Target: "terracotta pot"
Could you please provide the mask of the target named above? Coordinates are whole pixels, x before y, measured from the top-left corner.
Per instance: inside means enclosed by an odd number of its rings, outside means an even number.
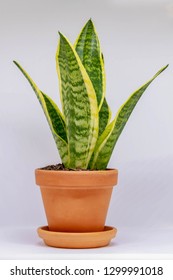
[[[104,230],[105,222],[113,186],[117,184],[118,171],[115,169],[111,169],[100,171],[54,171],[38,169],[35,171],[36,179],[36,184],[40,186],[43,201],[47,218],[49,230],[51,231],[66,232],[95,232]]]

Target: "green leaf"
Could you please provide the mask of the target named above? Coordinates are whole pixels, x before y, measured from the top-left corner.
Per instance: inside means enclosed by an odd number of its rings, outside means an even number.
[[[62,115],[59,109],[55,103],[51,100],[51,98],[39,90],[39,89],[32,79],[30,77],[26,71],[15,61],[14,62],[26,78],[30,84],[34,91],[41,105],[46,117],[57,146],[63,163],[65,165],[68,160],[68,154],[67,137],[65,123]]]
[[[101,107],[104,99],[105,91],[105,73],[103,60],[98,37],[93,23],[91,19],[85,24],[85,25],[82,30],[77,39],[75,43],[75,48],[81,60],[81,61],[85,68],[89,76],[95,90],[97,98],[97,101],[99,105],[99,110]]]
[[[105,98],[104,99],[104,100],[101,108],[99,112],[99,137],[102,134],[108,124],[111,117],[111,112],[109,107]]]
[[[111,118],[112,113],[111,112],[110,108],[106,100],[106,98],[104,98],[103,103],[100,109],[99,114],[99,136],[100,136],[108,124]],[[101,57],[103,65],[104,67],[104,57],[102,52]],[[104,76],[104,81],[106,81],[106,79]],[[105,70],[104,72],[103,71],[105,77]],[[104,84],[104,88],[106,87]]]
[[[42,92],[41,92],[42,94],[46,105],[47,111],[49,115],[51,122],[51,124],[53,128],[57,135],[59,135],[67,144],[67,136],[65,123],[62,115],[59,109],[56,104],[55,104],[51,98]]]
[[[60,86],[60,91],[62,104],[67,130],[68,147],[69,155],[69,161],[67,167],[72,168],[80,168],[87,169],[87,167],[94,149],[97,140],[98,134],[98,110],[96,94],[91,81],[77,53],[74,48],[67,39],[67,38],[60,33],[60,41],[56,56],[57,70],[59,78]]]
[[[161,69],[154,75],[152,79],[142,86],[130,96],[126,102],[121,106],[114,120],[110,123],[102,134],[99,138],[96,144],[96,145],[90,166],[91,169],[105,169],[107,166],[115,145],[121,133],[131,114],[136,105],[143,94],[147,88],[156,77],[165,70],[168,66],[168,65]]]
[[[87,72],[94,87],[97,97],[98,104],[100,104],[99,109],[100,107],[99,114],[99,136],[103,132],[109,121],[111,116],[111,112],[109,107],[105,98],[105,81],[106,83],[104,64],[104,58],[102,52],[101,54],[99,39],[93,23],[90,19],[84,26],[75,43],[75,48]]]

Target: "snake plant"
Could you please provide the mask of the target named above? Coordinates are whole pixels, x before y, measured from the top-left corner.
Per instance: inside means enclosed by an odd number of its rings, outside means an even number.
[[[66,168],[79,169],[95,169],[97,170],[106,169],[115,145],[124,127],[137,103],[144,92],[154,79],[162,72],[166,69],[168,65],[159,70],[154,76],[137,90],[131,94],[127,101],[121,107],[111,122],[111,112],[105,97],[105,72],[103,55],[101,51],[98,36],[91,18],[85,25],[79,35],[73,46],[63,34],[59,33],[60,38],[56,54],[56,64],[59,81],[60,95],[62,106],[62,112],[50,97],[41,91],[25,70],[15,60],[14,62],[24,75],[30,84],[39,100],[48,122],[60,155],[63,164]]]

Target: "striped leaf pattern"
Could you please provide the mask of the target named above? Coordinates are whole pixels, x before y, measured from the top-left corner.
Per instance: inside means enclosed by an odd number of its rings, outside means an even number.
[[[107,166],[109,161],[115,145],[121,133],[131,114],[136,105],[143,94],[147,88],[156,77],[165,70],[168,66],[168,65],[159,70],[151,80],[150,80],[131,95],[128,99],[120,108],[115,118],[107,127],[103,133],[99,138],[96,145],[94,153],[92,162],[90,162],[90,168],[93,169],[105,169]]]
[[[41,92],[42,94],[46,105],[47,111],[49,115],[51,122],[53,128],[57,135],[58,134],[67,144],[67,136],[65,123],[61,113],[59,109],[56,104],[55,104],[51,98],[42,92]]]
[[[66,165],[68,161],[68,154],[67,137],[66,128],[64,120],[62,115],[59,109],[55,103],[47,95],[40,91],[36,84],[34,82],[30,77],[26,71],[15,61],[14,62],[26,78],[30,84],[34,91],[41,105],[46,117],[50,127],[52,133],[54,138],[61,157],[63,164]]]
[[[103,132],[109,121],[111,116],[111,112],[109,107],[105,98],[105,81],[106,83],[104,64],[104,58],[101,52],[99,39],[93,23],[91,19],[90,19],[83,28],[77,39],[75,43],[75,48],[89,76],[95,90],[97,96],[97,100],[99,105],[99,136]]]
[[[81,61],[85,68],[89,76],[95,90],[97,98],[97,101],[100,109],[103,102],[105,91],[105,73],[104,66],[100,49],[100,45],[98,37],[95,28],[91,19],[90,19],[83,28],[75,43],[75,48],[81,60]]]
[[[105,83],[106,83],[103,54],[101,53],[99,40],[92,20],[90,19],[83,28],[76,41],[73,47],[66,37],[60,33],[60,39],[56,55],[56,64],[59,80],[60,94],[63,112],[63,115],[52,99],[41,91],[23,68],[15,61],[14,62],[29,82],[35,93],[42,107],[48,122],[59,152],[62,162],[66,168],[79,169],[92,169],[101,170],[106,168],[116,143],[130,116],[139,100],[147,88],[158,75],[166,69],[168,65],[164,67],[156,73],[154,77],[132,94],[124,104],[120,108],[112,122],[110,124],[111,112],[109,106],[105,98]]]
[[[87,169],[87,167],[94,149],[97,140],[98,134],[98,110],[96,94],[91,81],[77,53],[74,48],[67,39],[67,38],[60,33],[60,40],[59,45],[56,56],[57,70],[59,78],[60,84],[60,88],[61,98],[65,119],[67,130],[68,147],[69,157],[68,168],[80,168]]]
[[[111,112],[110,108],[107,102],[105,96],[101,107],[99,113],[99,136],[100,136],[108,124],[111,118],[112,113]],[[102,52],[101,56],[103,65],[104,67],[104,57]],[[104,81],[106,81],[106,76],[104,79]],[[104,88],[106,88],[105,83],[104,84]],[[103,72],[105,77],[105,71],[104,72]]]
[[[104,100],[101,108],[99,112],[99,137],[102,134],[109,122],[111,117],[111,112],[108,104],[105,98],[104,99]]]

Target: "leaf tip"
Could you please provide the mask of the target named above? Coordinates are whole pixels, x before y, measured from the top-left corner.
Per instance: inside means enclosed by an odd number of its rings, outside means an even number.
[[[20,68],[20,66],[18,62],[14,60],[13,59],[13,63],[19,68]]]
[[[169,64],[168,64],[162,68],[162,72],[163,71],[167,68],[168,68]]]
[[[58,33],[61,39],[63,36],[63,35],[59,30]]]
[[[65,40],[66,41],[67,40],[65,36],[59,31],[58,31],[60,38],[60,40]]]
[[[93,27],[94,25],[91,17],[88,22],[88,24],[92,25]]]

